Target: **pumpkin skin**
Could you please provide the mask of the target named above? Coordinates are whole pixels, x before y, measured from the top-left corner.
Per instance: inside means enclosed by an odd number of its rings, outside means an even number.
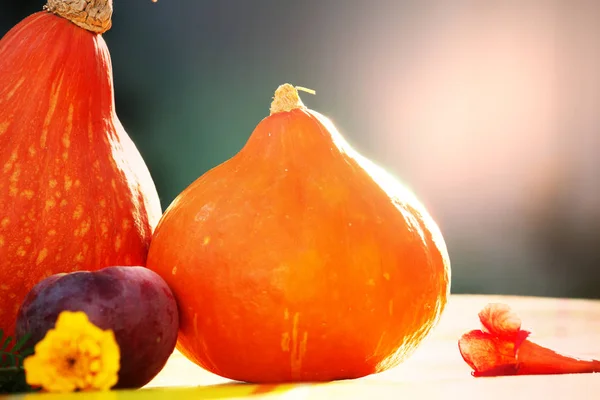
[[[435,326],[446,304],[450,289],[450,262],[441,232],[421,204],[399,183],[351,148],[326,117],[299,104],[285,112],[277,110],[259,123],[243,148],[229,160],[205,173],[182,192],[167,209],[157,227],[150,249],[147,266],[165,279],[175,294],[180,309],[180,330],[177,348],[192,361],[211,372],[230,379],[258,383],[317,381],[356,378],[389,369],[407,358]],[[291,85],[281,87],[289,92]]]
[[[12,28],[0,41],[0,305],[0,326],[8,335],[13,333],[18,307],[28,291],[39,281],[53,274],[81,270],[96,270],[113,265],[145,265],[152,233],[162,212],[155,186],[143,159],[116,116],[114,101],[111,59],[105,42],[101,35],[82,28],[66,19],[48,12],[40,12],[29,16]]]

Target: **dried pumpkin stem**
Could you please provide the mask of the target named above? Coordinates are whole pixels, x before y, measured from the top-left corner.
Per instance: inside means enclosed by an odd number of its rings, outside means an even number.
[[[294,87],[293,85],[286,83],[287,84],[280,85],[275,92],[273,100],[271,104],[270,111],[271,115],[281,112],[287,112],[299,108],[305,108],[303,103],[298,94],[298,89],[312,94],[316,94],[313,90],[302,88],[304,87]]]
[[[60,16],[69,20],[78,26],[92,32],[101,34],[109,30],[112,26],[113,0],[47,0],[47,4],[43,7],[47,11]]]

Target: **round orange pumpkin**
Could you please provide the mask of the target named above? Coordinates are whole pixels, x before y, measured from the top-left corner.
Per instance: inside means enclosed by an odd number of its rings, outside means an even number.
[[[450,264],[443,238],[435,223],[422,206],[401,184],[351,148],[328,119],[303,105],[295,88],[287,83],[276,91],[270,115],[258,125],[241,151],[230,159],[204,174],[181,193],[167,209],[158,225],[150,248],[147,265],[166,280],[176,295],[181,315],[178,349],[191,360],[207,370],[230,379],[251,382],[318,381],[360,377],[385,370],[399,363],[412,353],[436,324],[445,306],[450,289]]]
[[[45,10],[27,17],[11,29],[0,41],[0,327],[8,335],[13,333],[18,308],[28,291],[40,280],[55,273],[82,270],[96,270],[113,265],[144,265],[153,231],[162,213],[158,195],[152,179],[143,159],[116,116],[110,55],[101,34],[111,27],[112,0],[81,1],[49,0]]]

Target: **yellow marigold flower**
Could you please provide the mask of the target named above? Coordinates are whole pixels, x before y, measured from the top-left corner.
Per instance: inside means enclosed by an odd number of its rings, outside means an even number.
[[[63,311],[58,317],[54,329],[49,330],[44,338],[36,344],[34,355],[26,358],[23,363],[26,375],[26,380],[29,385],[42,388],[49,392],[71,392],[77,390],[85,391],[96,390],[108,390],[117,383],[120,364],[120,350],[112,330],[103,330],[91,323],[84,312],[77,312]]]

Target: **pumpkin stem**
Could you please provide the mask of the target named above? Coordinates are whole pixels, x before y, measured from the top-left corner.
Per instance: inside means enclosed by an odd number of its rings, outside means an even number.
[[[92,32],[101,34],[109,30],[112,26],[113,0],[47,0],[47,4],[44,6],[44,10],[60,16],[69,20],[78,26]]]
[[[304,108],[304,105],[298,94],[298,89],[312,94],[316,94],[313,90],[300,87],[294,87],[293,85],[286,83],[287,84],[280,85],[275,92],[273,100],[271,104],[270,111],[271,115],[281,112],[287,112],[299,108]]]

